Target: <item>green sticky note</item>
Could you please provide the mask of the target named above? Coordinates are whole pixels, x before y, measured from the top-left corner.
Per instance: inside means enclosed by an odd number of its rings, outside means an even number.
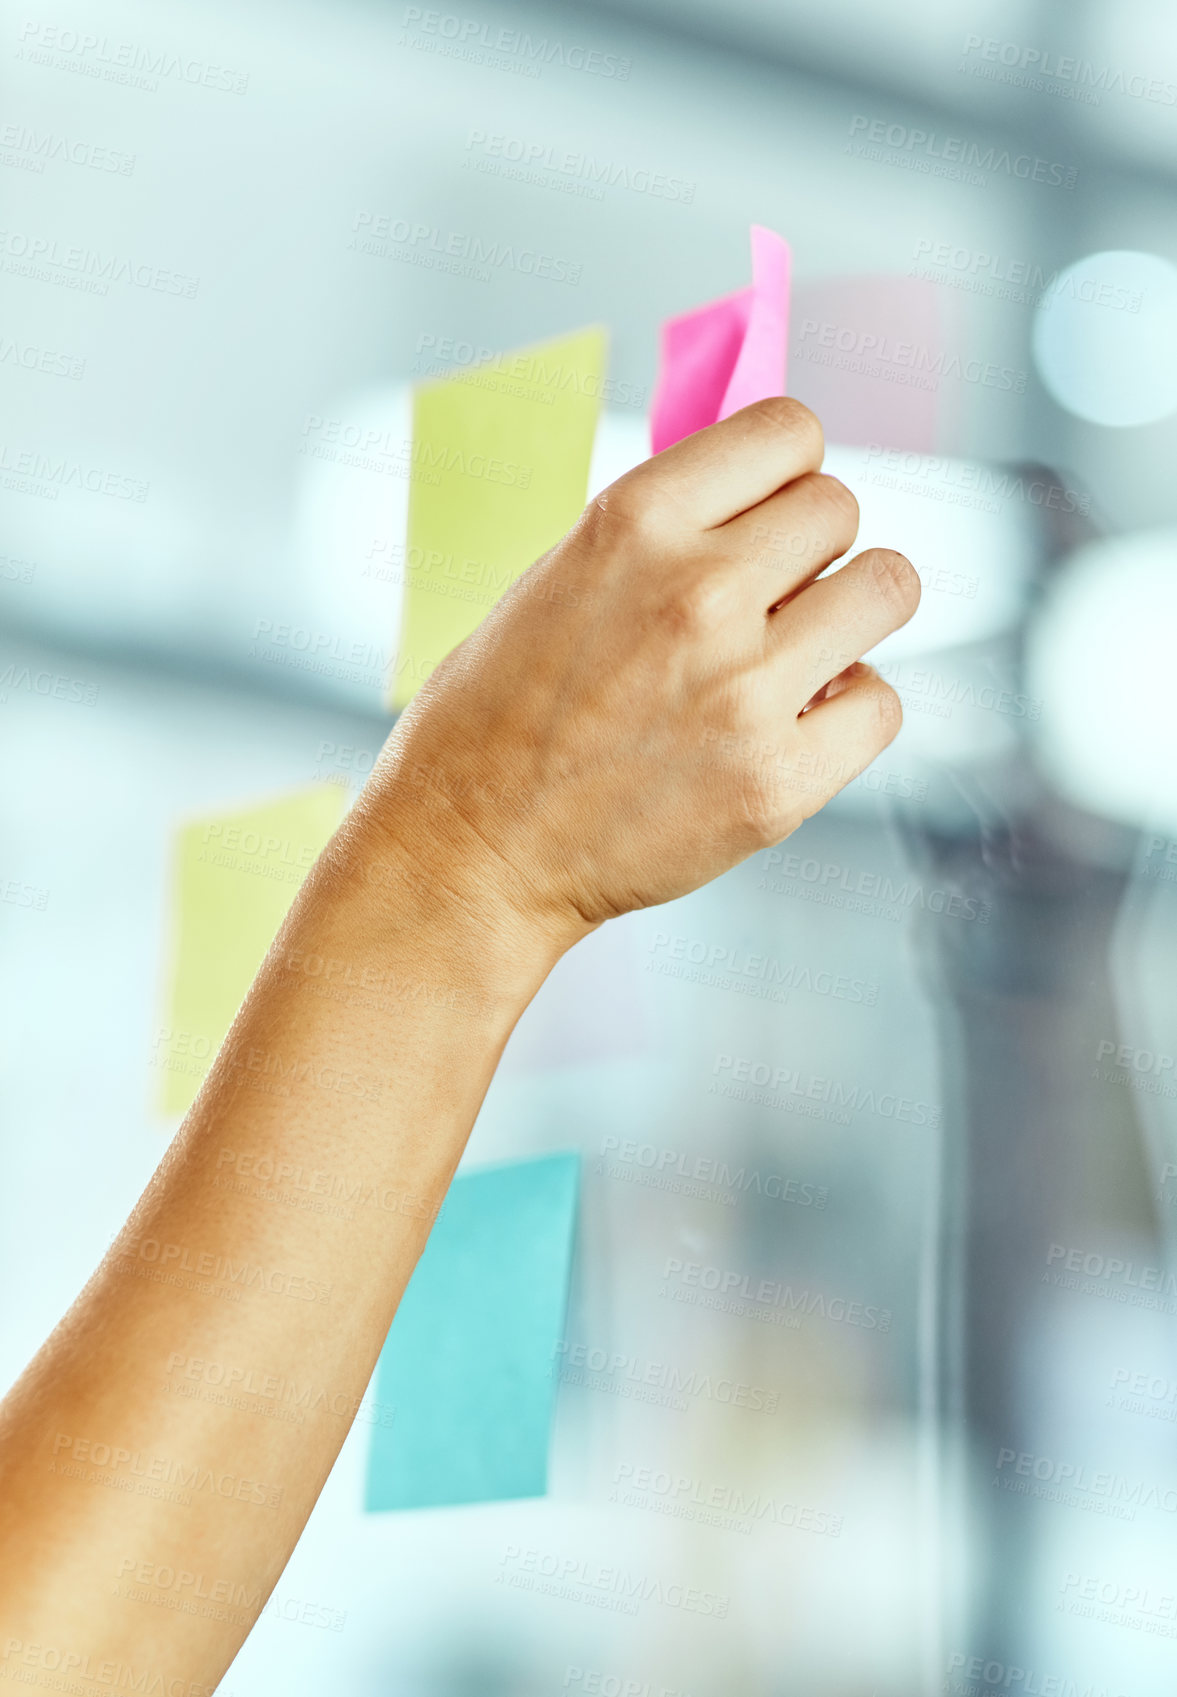
[[[344,815],[347,797],[341,785],[317,784],[244,811],[213,816],[189,823],[177,831],[174,845],[172,964],[168,1003],[156,1041],[155,1058],[160,1070],[159,1105],[164,1114],[183,1113],[189,1108],[304,878]]]
[[[549,1438],[557,1381],[554,1366],[564,1326],[580,1167],[579,1155],[563,1153],[477,1170],[456,1178],[403,1298],[377,1365],[375,1397],[392,1411],[390,1424],[372,1426],[365,1505],[368,1510],[407,1509],[542,1496],[546,1493]]]
[[[475,629],[508,586],[570,528],[583,510],[607,353],[607,340],[602,328],[590,327],[415,388],[404,602],[400,642],[392,687],[392,706],[403,707],[442,659]]]

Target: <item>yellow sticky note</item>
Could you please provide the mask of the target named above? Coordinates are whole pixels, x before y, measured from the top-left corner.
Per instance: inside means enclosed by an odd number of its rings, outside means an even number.
[[[440,661],[475,629],[510,584],[569,529],[583,510],[607,353],[604,329],[590,327],[415,388],[408,524],[406,589],[400,642],[391,693],[392,706],[403,707]]]
[[[159,1106],[164,1113],[184,1113],[191,1104],[303,880],[344,816],[347,797],[341,785],[318,784],[243,811],[196,820],[177,830],[174,847],[172,972],[169,1006],[156,1037],[155,1058],[160,1071]]]

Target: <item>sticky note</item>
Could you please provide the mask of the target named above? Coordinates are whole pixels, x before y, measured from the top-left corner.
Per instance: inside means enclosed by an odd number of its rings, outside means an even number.
[[[788,337],[790,250],[782,238],[764,226],[751,226],[752,285],[665,322],[662,329],[660,370],[651,413],[651,445],[654,453],[756,401],[784,393]]]
[[[546,1493],[549,1440],[557,1379],[554,1366],[564,1326],[580,1167],[578,1154],[562,1153],[474,1170],[456,1177],[408,1286],[379,1359],[374,1395],[391,1413],[390,1423],[372,1426],[365,1505],[368,1510],[407,1509],[542,1496]]]
[[[943,286],[926,278],[889,275],[822,278],[798,287],[795,293],[795,324],[791,391],[821,418],[827,442],[907,450],[922,454],[944,451],[943,422],[950,399],[959,399],[961,361],[957,306]]]
[[[340,785],[316,784],[249,809],[192,821],[177,831],[174,845],[171,982],[155,1045],[155,1061],[160,1070],[159,1105],[164,1114],[183,1113],[190,1106],[302,881],[343,817],[348,797]]]
[[[570,528],[583,510],[608,348],[604,330],[592,326],[414,388],[404,607],[391,693],[392,706],[404,706],[442,658],[475,629],[510,584]]]

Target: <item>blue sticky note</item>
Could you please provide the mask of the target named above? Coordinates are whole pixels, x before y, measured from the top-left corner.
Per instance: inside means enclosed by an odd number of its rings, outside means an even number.
[[[377,1365],[375,1397],[393,1410],[390,1425],[372,1427],[365,1506],[368,1510],[405,1509],[543,1496],[546,1492],[549,1439],[557,1378],[553,1366],[564,1326],[580,1167],[580,1155],[564,1153],[476,1170],[456,1177],[405,1293]]]

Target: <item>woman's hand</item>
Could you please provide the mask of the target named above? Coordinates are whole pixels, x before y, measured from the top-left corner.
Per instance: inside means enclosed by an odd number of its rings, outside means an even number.
[[[859,657],[911,617],[919,602],[919,579],[903,555],[871,549],[824,579],[818,574],[851,546],[857,531],[858,503],[842,483],[819,472],[824,444],[818,419],[795,399],[761,401],[672,447],[623,476],[595,499],[572,531],[518,580],[482,625],[437,668],[395,727],[359,808],[472,906],[515,914],[562,950],[610,916],[684,895],[756,851],[783,839],[880,753],[902,723],[898,697]]]
[[[919,586],[900,556],[868,553],[825,580],[815,576],[852,543],[856,503],[837,481],[818,475],[822,433],[804,406],[763,402],[683,442],[617,481],[441,667],[399,722],[368,786],[301,889],[191,1112],[103,1264],[0,1405],[0,1638],[10,1645],[50,1645],[83,1661],[172,1669],[175,1684],[211,1687],[224,1673],[282,1571],[333,1464],[512,1028],[561,951],[613,913],[679,896],[792,829],[879,752],[900,723],[896,696],[855,659],[914,611]],[[53,1463],[60,1438],[222,1479],[265,1481],[277,1497],[268,1509],[217,1490],[151,1495],[110,1490],[103,1475]],[[306,1422],[279,1421],[258,1397],[206,1394],[198,1372],[206,1364],[268,1386],[306,1388]],[[311,1173],[356,1203],[317,1214],[262,1174]],[[318,1084],[323,1070],[381,1077],[378,1096],[341,1095]],[[291,1081],[279,1094],[240,1062],[253,1054],[278,1062]],[[232,1608],[196,1601],[232,1593]]]

